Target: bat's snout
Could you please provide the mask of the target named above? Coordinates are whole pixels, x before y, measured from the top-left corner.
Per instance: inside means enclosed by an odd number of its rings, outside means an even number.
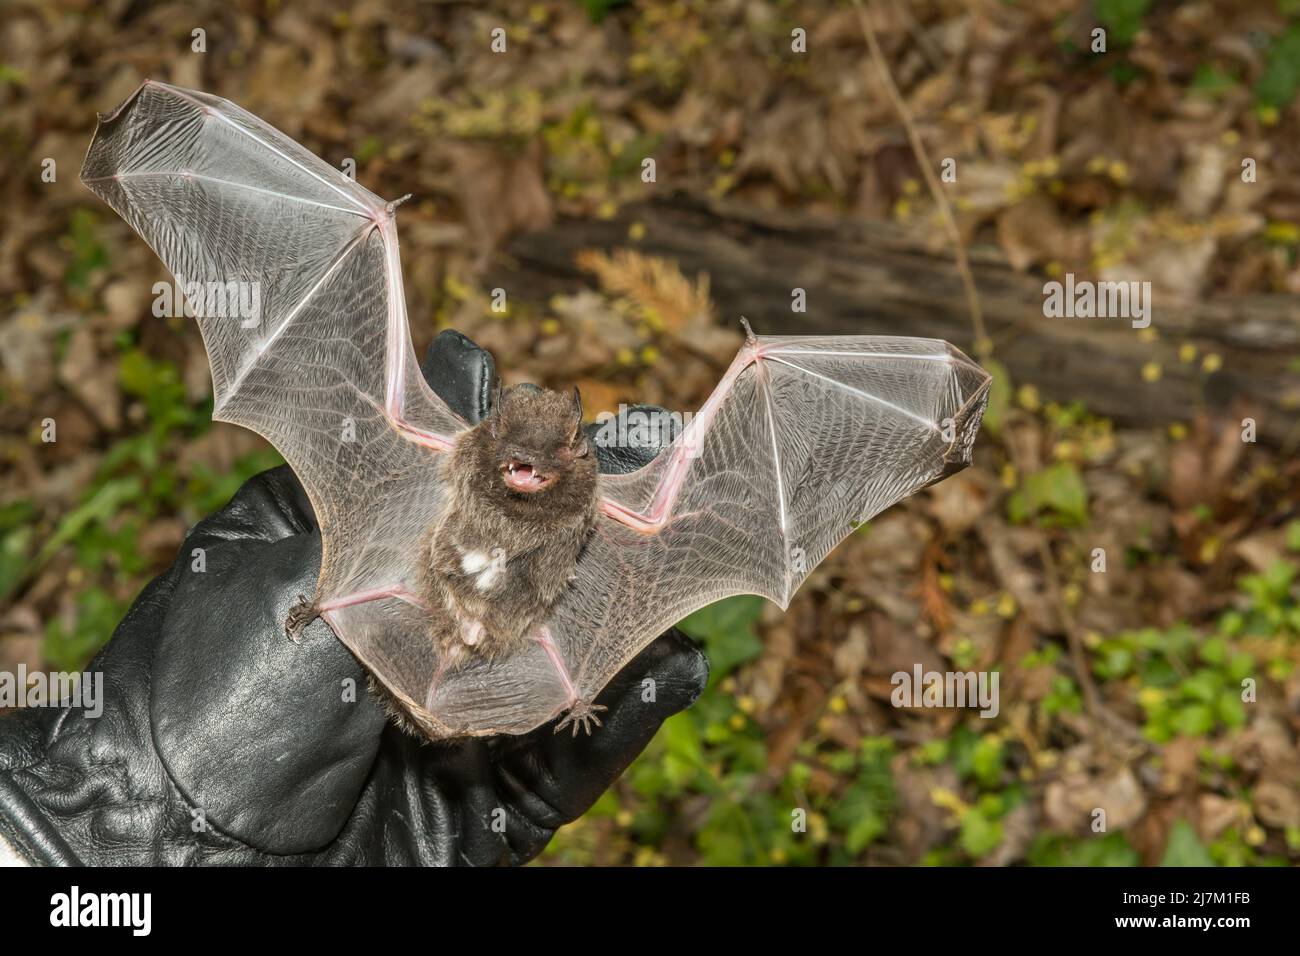
[[[555,474],[543,470],[532,456],[520,453],[510,455],[502,461],[499,467],[504,481],[512,490],[524,493],[534,493],[549,487],[555,480]]]

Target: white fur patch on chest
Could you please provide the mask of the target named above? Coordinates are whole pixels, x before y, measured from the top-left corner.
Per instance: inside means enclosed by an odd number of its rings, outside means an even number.
[[[461,566],[463,573],[475,576],[475,587],[481,591],[489,590],[497,580],[504,568],[505,562],[505,552],[498,548],[489,553],[483,551],[458,549],[461,556]]]

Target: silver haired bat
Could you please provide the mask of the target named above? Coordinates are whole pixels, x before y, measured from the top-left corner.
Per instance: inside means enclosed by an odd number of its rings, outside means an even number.
[[[857,524],[968,463],[988,393],[989,376],[954,347],[938,340],[879,336],[765,336],[752,332],[700,411],[650,463],[627,475],[597,474],[569,396],[512,390],[483,424],[471,428],[435,395],[416,368],[403,298],[395,203],[384,201],[258,118],[218,97],[147,81],[120,108],[100,118],[81,179],[144,237],[179,281],[209,292],[196,317],[209,357],[214,385],[214,418],[247,426],[273,442],[307,489],[322,533],[322,561],[315,592],[287,615],[290,632],[316,614],[355,653],[421,732],[431,738],[525,732],[564,713],[575,729],[594,723],[594,696],[646,643],[693,610],[732,594],[760,594],[784,607],[809,573]],[[212,307],[213,292],[246,286],[257,288],[258,315],[250,317]]]
[[[430,535],[423,588],[430,607],[445,609],[447,616],[433,615],[432,638],[439,643],[441,668],[454,668],[474,654],[489,661],[516,652],[538,634],[572,578],[597,516],[597,462],[582,427],[582,406],[577,390],[570,396],[522,385],[499,393],[495,406],[482,422],[459,435],[446,461],[445,478],[448,490],[444,512]],[[601,723],[593,705],[571,715],[575,734],[580,720]]]

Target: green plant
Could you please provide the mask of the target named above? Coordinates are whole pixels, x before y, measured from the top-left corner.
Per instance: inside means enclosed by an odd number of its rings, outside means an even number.
[[[1095,10],[1098,21],[1106,28],[1111,39],[1121,45],[1131,44],[1143,27],[1145,15],[1151,4],[1151,0],[1095,0]]]
[[[1078,527],[1086,524],[1088,516],[1088,498],[1081,474],[1073,464],[1062,462],[1026,476],[1021,485],[1007,500],[1007,513],[1012,522],[1020,524],[1036,519],[1044,526]]]
[[[1261,105],[1279,110],[1291,103],[1300,87],[1300,23],[1294,23],[1272,41],[1266,54],[1264,70],[1255,88],[1256,99]]]

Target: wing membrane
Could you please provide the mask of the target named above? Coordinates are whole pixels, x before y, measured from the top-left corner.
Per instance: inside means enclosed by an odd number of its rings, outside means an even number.
[[[216,418],[248,427],[269,439],[290,464],[311,498],[324,539],[318,601],[413,581],[423,542],[441,504],[440,457],[429,446],[445,445],[466,425],[433,394],[416,368],[405,312],[392,206],[259,119],[222,98],[147,81],[120,108],[100,120],[81,178],[147,241],[182,287],[197,290],[197,320],[211,364]],[[400,601],[390,599],[346,609],[349,624],[338,634],[364,660],[391,657],[396,623],[403,643],[417,645],[423,630]],[[228,290],[242,306],[256,301],[255,317],[233,307]],[[396,680],[391,670],[378,668],[386,680]]]
[[[967,463],[987,397],[989,376],[954,347],[937,340],[882,337],[757,337],[742,351],[721,385],[680,437],[648,466],[629,475],[601,477],[609,504],[579,565],[577,580],[557,609],[550,627],[582,698],[595,694],[646,644],[692,611],[722,598],[747,592],[764,596],[784,607],[810,572],[859,523]],[[518,732],[537,725],[563,706],[554,696],[530,704],[528,711],[480,677],[463,685],[455,678],[439,693],[438,707],[451,712],[471,704],[484,721]],[[545,664],[530,657],[505,662],[494,675],[503,687],[538,678]]]

